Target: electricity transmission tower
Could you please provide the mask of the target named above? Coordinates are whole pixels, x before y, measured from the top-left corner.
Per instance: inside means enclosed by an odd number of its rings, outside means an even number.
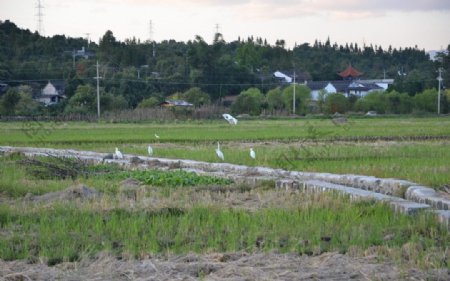
[[[37,3],[36,7],[35,7],[37,11],[36,15],[37,19],[37,30],[38,32],[41,36],[44,35],[43,17],[44,16],[43,11],[44,7],[41,2],[42,1],[38,0]]]
[[[156,53],[155,46],[155,42],[153,37],[154,33],[153,28],[153,24],[152,20],[150,20],[149,25],[149,42],[151,42],[153,47],[152,50],[152,56],[155,57]]]

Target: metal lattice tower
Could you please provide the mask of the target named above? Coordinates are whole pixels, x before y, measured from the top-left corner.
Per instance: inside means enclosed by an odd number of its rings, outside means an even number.
[[[152,56],[155,57],[156,55],[155,42],[153,37],[154,33],[153,28],[153,23],[151,19],[149,22],[149,42],[152,43],[153,46],[152,51]]]
[[[152,42],[153,40],[153,33],[154,35],[153,30],[153,23],[151,19],[149,22],[149,42]]]
[[[37,19],[37,30],[40,35],[44,35],[43,17],[44,16],[43,11],[44,7],[41,2],[42,1],[38,0],[37,3],[36,7],[35,7],[37,11],[36,15]]]

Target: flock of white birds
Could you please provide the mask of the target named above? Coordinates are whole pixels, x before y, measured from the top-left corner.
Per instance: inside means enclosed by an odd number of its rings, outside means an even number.
[[[222,114],[223,118],[230,124],[233,125],[237,125],[238,120],[229,114]],[[223,152],[220,149],[220,144],[221,143],[217,142],[217,147],[215,150],[217,157],[224,161],[225,159]],[[113,156],[114,159],[123,159],[123,155],[116,146],[114,155]],[[151,145],[148,145],[147,149],[148,153],[149,156],[153,156],[153,149]],[[250,147],[250,156],[252,159],[256,159],[256,154],[252,147],[251,149]],[[160,136],[155,133],[154,135],[156,139],[160,139]]]

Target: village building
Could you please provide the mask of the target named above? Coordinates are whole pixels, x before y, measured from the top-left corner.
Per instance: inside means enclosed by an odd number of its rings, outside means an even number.
[[[167,100],[159,104],[160,107],[166,107],[164,108],[173,107],[189,107],[193,106],[193,104],[183,100]]]
[[[57,104],[67,97],[64,94],[64,84],[63,82],[53,81],[54,82],[48,81],[47,85],[42,89],[40,93],[35,99],[40,102],[44,104],[45,106],[49,106]]]

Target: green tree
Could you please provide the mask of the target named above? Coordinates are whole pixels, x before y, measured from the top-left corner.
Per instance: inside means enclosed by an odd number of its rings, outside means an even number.
[[[348,100],[343,94],[339,93],[334,93],[336,94],[330,94],[326,96],[324,106],[325,111],[330,114],[339,113],[344,113],[348,110],[349,106],[349,102]]]
[[[270,111],[283,110],[285,106],[283,100],[282,92],[280,87],[277,87],[277,88],[269,90],[266,95],[267,103],[268,103],[268,107]]]
[[[16,106],[16,114],[19,115],[31,116],[40,114],[44,112],[43,106],[40,102],[33,100],[32,95],[32,88],[29,86],[20,86],[18,87],[18,91],[20,98],[20,99]]]
[[[78,86],[76,91],[74,95],[70,98],[64,110],[65,113],[78,113],[80,114],[95,113],[96,109],[96,91],[94,87],[88,84],[89,85],[82,85]]]
[[[324,110],[324,108],[326,97],[328,94],[328,93],[325,89],[321,89],[318,94],[317,105],[319,109],[320,112],[323,112]]]
[[[306,114],[307,112],[308,105],[311,99],[311,92],[309,88],[303,85],[295,85],[295,108],[296,106],[295,114]],[[294,89],[294,85],[290,85],[283,90],[283,100],[286,108],[291,112],[293,111],[293,101]]]
[[[264,96],[259,89],[255,88],[249,88],[248,90],[241,92],[237,99],[233,104],[231,108],[232,112],[237,114],[242,113],[246,113],[252,115],[259,115],[262,109],[262,105],[264,101]]]
[[[128,104],[124,97],[119,95],[119,96],[111,94],[112,93],[103,93],[100,99],[100,103],[102,111],[116,111],[126,109],[128,106]]]
[[[420,111],[433,112],[437,113],[437,109],[438,93],[436,89],[429,89],[417,94],[414,98],[415,106],[416,109]],[[445,100],[441,99],[441,103],[442,102]],[[441,106],[442,109],[443,104],[443,102]]]
[[[375,92],[368,93],[367,95],[359,99],[355,104],[355,110],[360,111],[366,112],[369,111],[375,111],[382,114],[385,113],[389,105],[389,103],[385,94],[385,93],[379,91],[375,91]]]
[[[10,88],[3,96],[0,101],[1,111],[2,115],[14,115],[16,110],[16,107],[20,100],[20,96],[17,89],[15,88]]]
[[[182,97],[187,101],[191,103],[196,107],[201,107],[201,106],[210,104],[210,98],[208,94],[204,92],[199,88],[197,87],[193,87],[195,88],[191,88],[182,94]]]
[[[141,101],[138,105],[137,107],[140,108],[151,108],[155,107],[159,105],[160,101],[158,98],[151,96],[153,97],[150,97]]]
[[[414,107],[414,103],[413,98],[406,93],[401,93],[394,91],[385,94],[388,101],[388,105],[387,112],[397,114],[406,114],[411,113]]]

